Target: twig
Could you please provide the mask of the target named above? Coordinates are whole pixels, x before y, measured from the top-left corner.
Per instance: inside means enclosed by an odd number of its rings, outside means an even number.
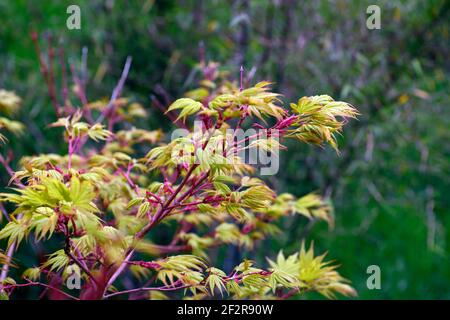
[[[177,286],[176,285],[182,282],[179,280],[170,286],[154,287],[144,287],[138,288],[122,291],[112,293],[104,296],[105,299],[111,298],[111,297],[124,294],[135,293],[145,291],[172,291],[181,289],[186,288],[193,287],[193,285],[189,285]]]
[[[115,108],[115,100],[119,97],[126,79],[128,75],[130,68],[132,60],[131,56],[128,56],[125,63],[121,76],[116,86],[113,91],[110,99],[108,104],[105,109],[97,119],[96,121],[97,123],[101,123],[105,118],[106,117],[110,117],[114,114]],[[110,119],[110,127],[112,122],[111,120],[113,119]]]
[[[31,35],[32,40],[34,44],[36,53],[37,54],[40,66],[40,70],[46,82],[49,95],[55,110],[56,116],[59,117],[60,112],[54,88],[54,84],[51,80],[51,76],[50,76],[48,67],[45,62],[42,56],[42,53],[39,44],[38,40],[38,36],[36,32],[32,32]],[[49,61],[50,59],[51,58],[49,54]]]
[[[64,50],[62,46],[63,45],[60,45],[59,50],[59,58],[61,69],[62,89],[63,108],[64,110],[66,106],[68,101],[68,88],[67,81],[66,68],[66,64],[64,56]]]
[[[34,282],[27,279],[25,280],[29,281],[28,283],[20,284],[16,284],[5,286],[4,289],[6,289],[18,287],[39,286],[46,287],[44,288],[50,289],[56,291],[61,294],[71,299],[77,300],[81,300],[80,299],[69,294],[61,290],[50,285],[45,284],[40,282]]]
[[[135,241],[143,238],[160,220],[164,218],[165,214],[164,213],[166,209],[171,203],[184,186],[192,173],[198,165],[193,164],[183,180],[172,195],[163,206],[160,207],[155,215],[151,221],[140,231],[135,235]],[[132,246],[128,251],[126,257],[119,267],[119,268],[115,270],[111,277],[109,279],[106,286],[105,285],[105,290],[104,295],[108,288],[117,278],[125,268],[128,262],[134,254],[135,249]]]

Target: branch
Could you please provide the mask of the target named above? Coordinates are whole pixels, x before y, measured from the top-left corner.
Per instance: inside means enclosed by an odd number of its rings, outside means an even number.
[[[3,287],[6,289],[20,287],[37,286],[41,286],[55,291],[71,299],[77,300],[81,300],[80,299],[69,294],[61,290],[50,285],[45,284],[40,282],[34,282],[27,279],[26,280],[30,282],[23,284],[15,284]]]
[[[114,296],[125,294],[135,293],[145,291],[173,291],[186,288],[193,287],[193,285],[190,285],[176,286],[177,284],[182,283],[179,279],[175,283],[170,286],[154,287],[146,287],[138,288],[122,291],[116,292],[106,295],[104,295],[105,300]]]
[[[95,122],[97,123],[101,123],[105,118],[110,116],[114,114],[115,110],[115,100],[119,97],[126,79],[128,75],[130,68],[132,60],[131,56],[128,56],[125,63],[121,76],[116,86],[113,91],[110,99],[108,104],[105,109]],[[110,119],[109,127],[111,127],[113,123],[112,119]]]
[[[157,212],[153,218],[142,230],[137,233],[135,237],[134,241],[141,239],[164,217],[164,213],[166,209],[175,198],[176,196],[181,190],[186,183],[192,173],[198,165],[194,164],[190,169],[183,180],[172,195],[163,206],[160,207]],[[134,253],[135,249],[133,247],[128,250],[126,257],[117,270],[115,271],[106,284],[104,294],[108,288],[117,278],[127,265]]]
[[[60,113],[59,105],[57,101],[53,79],[53,75],[49,74],[49,69],[44,60],[42,54],[39,44],[38,40],[38,36],[36,32],[32,32],[31,37],[35,47],[36,54],[37,54],[40,66],[40,70],[46,82],[48,90],[49,95],[55,110],[56,116],[59,117]],[[52,63],[53,57],[53,49],[50,49],[49,58],[49,62]],[[49,38],[49,44],[51,47],[51,42]]]
[[[173,291],[181,289],[195,287],[202,284],[208,279],[209,275],[204,278],[200,284],[194,285],[188,285],[176,286],[183,283],[180,279],[176,281],[171,285],[168,285],[160,287],[144,287],[127,290],[117,292],[109,294],[104,296],[105,299],[115,296],[124,294],[135,293],[145,291]],[[221,279],[226,283],[230,281],[234,281],[241,282],[244,277],[256,274],[267,275],[271,274],[271,272],[263,271],[259,271],[255,272],[250,272],[246,274],[242,274],[230,276]]]

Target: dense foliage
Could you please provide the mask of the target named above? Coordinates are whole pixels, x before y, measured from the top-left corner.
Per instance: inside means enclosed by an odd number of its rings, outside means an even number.
[[[0,194],[1,201],[12,203],[14,209],[11,214],[4,212],[9,221],[0,232],[0,239],[7,239],[7,256],[2,255],[4,265],[0,279],[2,297],[7,298],[17,288],[27,286],[44,286],[49,293],[77,299],[99,299],[128,294],[158,292],[161,299],[163,292],[189,289],[191,298],[200,299],[207,295],[228,294],[235,298],[286,298],[309,291],[316,291],[333,298],[336,292],[346,295],[356,295],[354,291],[323,256],[314,256],[312,245],[307,251],[303,243],[300,253],[286,257],[281,251],[275,261],[269,260],[270,267],[266,269],[257,268],[251,260],[245,260],[227,273],[209,265],[208,249],[230,244],[252,248],[256,242],[282,231],[274,224],[285,215],[299,214],[311,219],[322,219],[331,224],[333,219],[330,206],[319,196],[312,194],[296,199],[290,194],[276,195],[265,182],[251,175],[255,170],[241,158],[240,150],[260,148],[269,153],[276,153],[282,146],[277,140],[284,137],[321,145],[327,143],[337,150],[335,134],[340,132],[346,118],[354,118],[358,113],[348,103],[336,101],[327,95],[303,97],[287,111],[280,104],[279,95],[270,91],[270,83],[261,82],[250,88],[244,88],[242,68],[240,86],[227,80],[216,70],[217,64],[201,61],[200,66],[205,78],[201,87],[190,92],[170,105],[166,112],[180,111],[175,123],[182,119],[183,128],[189,128],[186,122],[188,115],[201,119],[201,129],[164,143],[162,132],[131,127],[114,132],[115,124],[146,115],[141,106],[119,96],[131,62],[129,58],[120,80],[109,101],[98,101],[74,107],[68,97],[61,103],[54,99],[56,115],[66,115],[49,126],[62,128],[68,147],[66,155],[46,154],[22,157],[20,170],[11,173],[11,183],[17,187],[11,192]],[[61,235],[61,248],[49,254],[43,263],[25,270],[22,276],[25,282],[21,283],[6,275],[15,249],[33,233],[37,242]],[[161,223],[176,224],[176,229],[169,244],[152,243],[145,236]],[[85,282],[78,297],[64,292],[64,285],[71,276],[81,274]],[[119,291],[115,286],[127,268],[139,281],[140,287]],[[6,111],[14,111],[20,101],[14,94],[4,91],[1,102]],[[236,132],[248,121],[261,131],[240,141]],[[2,128],[16,133],[24,128],[18,123],[2,117]],[[144,157],[138,157],[137,145],[152,146]],[[272,127],[264,127],[270,117],[276,122]],[[78,94],[85,97],[81,87],[74,87]],[[134,261],[139,252],[146,259]],[[233,124],[236,130],[230,134],[228,130]],[[91,145],[89,140],[106,143]],[[2,162],[9,169],[7,159]]]
[[[215,1],[184,1],[182,6],[174,1],[135,1],[11,1],[0,3],[0,18],[5,25],[0,30],[0,88],[16,92],[24,101],[11,119],[21,120],[27,132],[18,137],[5,133],[10,142],[1,151],[13,169],[20,169],[21,155],[44,154],[66,154],[67,146],[60,142],[61,131],[46,127],[56,119],[47,88],[40,73],[32,39],[27,36],[30,29],[42,32],[41,46],[54,49],[55,75],[59,77],[61,46],[72,67],[65,70],[69,79],[75,75],[80,84],[89,79],[86,91],[88,98],[101,97],[107,101],[127,55],[133,56],[133,67],[125,84],[127,94],[133,97],[128,103],[140,102],[149,116],[134,118],[133,123],[138,128],[163,128],[168,133],[172,122],[157,109],[168,105],[195,86],[201,76],[200,68],[193,68],[198,61],[199,51],[209,58],[223,62],[221,70],[237,74],[240,64],[246,67],[246,74],[253,84],[266,79],[274,80],[274,90],[283,93],[282,101],[296,101],[299,92],[308,96],[323,92],[356,105],[361,113],[358,121],[349,121],[344,135],[338,137],[340,157],[329,148],[319,149],[287,140],[283,144],[289,148],[280,154],[281,170],[277,175],[264,180],[280,192],[289,192],[297,198],[312,191],[331,199],[336,210],[335,228],[295,215],[287,216],[277,223],[284,232],[270,239],[257,242],[253,250],[245,246],[211,249],[216,265],[228,272],[246,256],[265,266],[265,256],[275,257],[282,248],[286,253],[297,252],[301,239],[315,239],[316,251],[330,250],[330,256],[341,262],[340,272],[350,279],[361,298],[449,298],[450,272],[448,257],[449,197],[449,138],[449,23],[450,4],[447,0],[418,1],[255,1],[235,0]],[[41,245],[30,242],[15,253],[17,268],[10,268],[9,275],[19,280],[25,265],[38,265],[61,246],[57,237]],[[65,25],[66,7],[74,2],[79,3],[82,11],[82,30],[68,31]],[[381,30],[370,30],[365,27],[366,7],[373,4],[381,6]],[[373,264],[379,265],[382,271],[382,290],[368,290],[366,268]],[[154,241],[169,243],[174,224],[162,224],[147,236]],[[18,297],[35,297],[38,289],[24,288],[15,292]],[[7,186],[11,176],[2,169],[1,186]],[[116,131],[131,128],[126,122],[115,123]],[[79,105],[77,94],[69,90],[73,104]],[[142,156],[147,151],[136,145]],[[6,249],[5,239],[0,246]],[[14,206],[7,205],[8,213]]]

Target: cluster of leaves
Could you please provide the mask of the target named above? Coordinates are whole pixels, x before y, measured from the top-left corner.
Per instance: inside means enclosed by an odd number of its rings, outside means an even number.
[[[299,115],[298,119],[296,123],[296,128],[290,131],[290,135],[294,136],[300,140],[308,143],[321,144],[325,142],[330,144],[337,151],[337,147],[335,133],[340,132],[344,124],[344,120],[340,121],[336,117],[349,118],[355,118],[358,114],[356,110],[346,102],[336,101],[331,97],[327,95],[321,95],[319,96],[304,97],[299,100],[297,104],[291,104],[292,110]]]
[[[210,266],[209,251],[228,244],[252,248],[261,240],[281,232],[276,223],[290,214],[299,214],[309,219],[322,219],[333,225],[333,213],[330,204],[317,194],[310,194],[298,199],[289,194],[277,195],[264,181],[254,176],[254,169],[239,156],[239,149],[262,147],[272,152],[281,146],[273,138],[293,137],[316,144],[328,143],[335,147],[334,133],[341,129],[344,118],[356,116],[356,111],[348,104],[334,101],[326,96],[302,98],[291,114],[283,108],[277,94],[270,92],[270,83],[263,82],[247,89],[219,77],[220,72],[212,72],[210,64],[201,85],[208,86],[190,91],[187,97],[177,100],[167,109],[167,113],[179,112],[176,122],[181,119],[184,124],[193,116],[202,122],[201,132],[190,130],[186,136],[164,143],[161,130],[124,129],[113,132],[119,121],[131,121],[133,117],[127,118],[128,109],[141,110],[126,99],[87,104],[79,108],[70,105],[63,110],[67,115],[49,126],[63,127],[68,146],[67,155],[49,154],[25,157],[20,161],[22,168],[12,173],[11,182],[17,186],[10,192],[0,194],[0,200],[15,209],[8,215],[9,222],[0,231],[0,239],[8,239],[8,248],[18,249],[23,240],[34,234],[35,242],[57,236],[64,240],[61,249],[49,254],[46,261],[25,271],[23,276],[29,285],[35,285],[43,272],[51,279],[66,279],[74,267],[82,274],[85,284],[78,297],[71,298],[98,299],[127,294],[143,294],[155,298],[155,292],[159,292],[159,298],[164,296],[161,292],[189,289],[188,298],[200,299],[208,295],[226,294],[236,298],[285,298],[308,291],[317,291],[331,298],[334,294],[355,295],[354,291],[329,263],[323,262],[324,256],[315,257],[312,248],[286,258],[280,253],[276,262],[269,260],[270,269],[257,268],[252,261],[244,261],[228,274],[218,268]],[[268,135],[264,136],[257,134],[250,144],[230,138],[226,130],[234,125],[239,130],[246,119],[250,120]],[[152,243],[147,236],[161,222],[178,226],[169,245]],[[124,270],[129,269],[134,276],[145,283],[161,282],[162,286],[143,287],[122,291],[117,289]],[[1,290],[8,295],[17,287],[9,278],[2,278]],[[100,112],[99,119],[108,121],[108,130],[91,116]],[[264,127],[268,121],[276,121],[272,127]],[[132,260],[137,254],[145,260]],[[136,112],[141,117],[145,112]]]
[[[1,112],[9,116],[17,112],[20,107],[21,99],[13,92],[7,91],[3,89],[0,89],[0,112]],[[5,130],[10,132],[16,135],[20,135],[23,131],[24,127],[22,123],[10,119],[10,118],[1,116],[0,119],[0,130],[4,129]],[[0,141],[5,143],[6,137],[0,133]]]

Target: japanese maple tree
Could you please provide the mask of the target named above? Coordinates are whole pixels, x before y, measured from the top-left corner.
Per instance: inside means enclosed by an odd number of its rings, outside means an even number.
[[[133,126],[134,119],[146,116],[146,110],[132,99],[120,97],[131,63],[128,59],[121,78],[109,100],[87,101],[84,85],[74,74],[73,96],[65,92],[59,100],[51,81],[49,89],[58,119],[50,127],[61,130],[67,145],[67,153],[23,156],[17,169],[11,169],[8,156],[1,156],[1,162],[11,176],[10,189],[0,195],[5,223],[0,232],[0,239],[7,239],[5,250],[0,253],[0,261],[3,265],[0,280],[1,298],[8,298],[16,290],[31,286],[42,287],[50,298],[91,299],[127,298],[140,299],[159,299],[183,296],[190,299],[215,298],[252,299],[284,299],[310,291],[315,291],[332,298],[338,293],[348,296],[355,295],[355,291],[336,270],[336,266],[325,260],[325,255],[314,256],[313,246],[300,245],[299,252],[287,256],[282,252],[260,267],[252,260],[244,260],[227,273],[214,265],[209,253],[221,246],[236,245],[250,250],[262,240],[282,232],[276,224],[287,215],[300,215],[308,219],[320,219],[332,225],[334,216],[329,201],[314,193],[297,198],[289,194],[276,194],[263,179],[257,177],[255,167],[245,162],[239,151],[260,148],[270,154],[284,148],[283,140],[287,138],[318,145],[328,144],[337,150],[336,134],[340,133],[347,118],[357,117],[357,111],[348,103],[337,101],[326,95],[303,97],[288,107],[284,107],[279,94],[271,92],[271,84],[265,81],[246,87],[242,72],[239,80],[230,79],[215,63],[202,61],[197,68],[204,74],[199,86],[171,104],[165,111],[175,124],[186,130],[187,134],[172,140],[160,129],[137,128]],[[51,252],[43,263],[29,266],[20,280],[8,277],[8,270],[22,263],[13,258],[14,252],[34,241],[43,241],[50,238],[57,239],[61,249]],[[20,105],[20,99],[13,92],[2,90],[0,94],[0,111],[11,116]],[[173,226],[170,243],[162,244],[148,236],[161,225]],[[18,122],[2,117],[0,123],[1,128],[18,135],[26,129]],[[255,135],[239,140],[232,131],[249,127],[259,129]],[[68,290],[66,284],[75,273],[82,278],[81,290]],[[124,289],[123,280],[133,276],[138,286]],[[200,123],[200,130],[193,130],[194,119]],[[45,71],[45,62],[41,59],[41,68]],[[26,244],[23,239],[34,238]]]

